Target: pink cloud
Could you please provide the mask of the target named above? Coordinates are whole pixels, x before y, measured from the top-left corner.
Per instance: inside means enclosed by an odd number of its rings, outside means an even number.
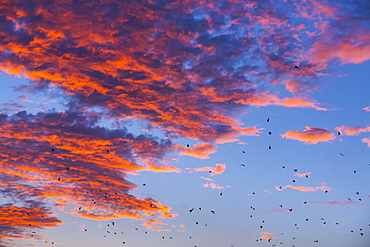
[[[366,143],[369,148],[370,146],[370,137],[365,137],[367,138],[363,138],[362,141],[362,142]]]
[[[278,105],[289,107],[294,107],[309,108],[313,108],[317,110],[323,111],[327,111],[328,109],[321,107],[317,106],[317,103],[314,101],[308,101],[296,98],[289,98],[285,97],[281,102],[275,104]]]
[[[342,64],[352,63],[357,64],[362,63],[370,59],[370,46],[368,42],[364,39],[360,43],[354,44],[349,43],[343,40],[338,40],[338,42],[329,44],[325,44],[321,41],[320,41],[313,45],[310,52],[314,53],[312,57],[315,62],[326,63],[336,58],[340,60]],[[369,32],[363,32],[362,35],[369,37]]]
[[[309,204],[322,204],[337,205],[345,205],[358,204],[358,202],[350,201],[346,201],[342,202],[338,201],[332,201],[326,202],[312,201],[314,202],[309,202]]]
[[[230,188],[233,186],[221,186],[214,183],[205,183],[207,184],[203,184],[203,187],[209,188],[207,187],[214,189],[219,189]]]
[[[291,188],[297,190],[309,192],[318,191],[318,190],[325,191],[329,191],[333,189],[329,187],[328,187],[324,181],[323,183],[322,181],[321,186],[317,187],[299,186],[291,185],[287,185],[283,187],[280,190],[280,187],[275,186],[276,190],[281,191],[284,189],[289,188]]]
[[[363,110],[367,111],[365,112],[370,112],[370,106],[366,107],[364,107]]]
[[[201,176],[202,179],[213,182],[214,180],[213,179]]]
[[[283,211],[287,211],[290,209],[288,208],[279,208],[277,209],[273,209],[266,212],[267,213],[278,212]]]
[[[362,132],[370,132],[370,126],[366,127],[359,127],[349,126],[343,125],[345,126],[336,127],[335,129],[341,133],[342,135],[346,135],[350,136],[354,135],[358,135]]]
[[[315,127],[304,127],[307,129],[303,131],[287,131],[285,134],[281,135],[284,138],[301,141],[307,144],[316,144],[319,142],[330,142],[330,141],[335,139],[335,135],[330,131],[329,130]]]
[[[311,173],[312,172],[308,172],[306,173],[295,173],[294,176],[305,177],[310,175]]]

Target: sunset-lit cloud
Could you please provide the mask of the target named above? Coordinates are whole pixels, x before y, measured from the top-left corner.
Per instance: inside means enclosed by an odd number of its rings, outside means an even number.
[[[207,184],[203,184],[203,187],[207,188],[218,189],[230,188],[233,186],[224,186],[218,185],[214,183],[205,183]]]
[[[211,158],[208,156],[213,153],[216,153],[216,149],[217,147],[212,145],[209,143],[202,143],[198,144],[195,144],[193,148],[182,147],[180,150],[180,155],[186,155],[195,157],[203,159],[207,159]]]
[[[326,62],[330,61],[334,59],[339,59],[342,64],[352,63],[357,64],[364,62],[370,59],[370,51],[369,38],[353,37],[357,40],[356,44],[352,44],[348,42],[340,40],[338,42],[331,44],[326,44],[322,41],[316,42],[312,48],[310,52],[312,52],[314,61],[319,62]],[[366,30],[357,30],[365,37],[369,37],[370,32]]]
[[[281,135],[284,138],[301,141],[307,144],[316,144],[319,142],[329,142],[335,139],[335,134],[330,131],[329,130],[315,127],[306,127],[306,130],[302,131],[287,131],[285,134]]]
[[[368,147],[370,147],[370,137],[366,137],[366,138],[361,139],[363,143],[367,144]]]
[[[291,209],[289,208],[276,208],[271,210],[270,210],[265,213],[269,213],[278,212],[284,211],[288,211]]]
[[[275,107],[300,108],[307,110],[327,111],[325,103],[314,100],[308,94],[320,88],[320,78],[341,63],[361,63],[370,59],[369,31],[362,24],[367,18],[365,8],[347,8],[342,2],[332,3],[309,0],[299,4],[289,1],[251,1],[222,1],[218,3],[203,1],[71,1],[3,0],[0,6],[1,36],[5,37],[0,43],[0,71],[19,78],[27,79],[27,83],[16,88],[22,95],[16,99],[0,103],[0,192],[13,203],[24,203],[30,200],[46,204],[73,216],[97,220],[128,218],[144,221],[154,231],[170,231],[161,227],[160,220],[176,216],[172,209],[151,198],[139,198],[131,194],[138,188],[132,178],[142,172],[173,173],[204,171],[210,175],[223,174],[226,168],[225,164],[196,168],[178,168],[170,163],[172,153],[207,159],[217,151],[216,145],[240,141],[240,137],[257,138],[264,128],[244,124],[241,120],[243,114],[251,108]],[[282,137],[311,144],[334,141],[336,135],[325,129],[306,127],[305,131],[287,131]],[[156,137],[148,131],[143,134],[130,130],[141,124],[167,138]],[[40,112],[35,113],[25,112],[22,104],[39,103]],[[199,143],[187,148],[178,146],[176,142],[181,138],[187,138]],[[51,102],[58,103],[63,110],[59,112],[45,110],[45,105]],[[320,187],[308,187],[288,185],[284,187],[305,191],[323,190]],[[121,122],[115,128],[103,127],[104,120]],[[216,189],[231,187],[208,183],[202,186]],[[366,126],[365,130],[344,130],[344,135],[368,131]],[[57,226],[60,222],[49,215],[50,227]],[[12,226],[16,237],[24,224]],[[5,208],[0,214],[0,220],[10,212]],[[41,93],[46,95],[40,103],[35,96]],[[64,99],[59,103],[56,91]],[[369,138],[363,138],[363,142],[369,146]]]
[[[330,201],[326,202],[314,201],[308,203],[311,204],[320,204],[335,205],[349,205],[358,204],[358,202],[353,201],[349,201],[349,200],[347,201]]]
[[[310,175],[311,173],[312,172],[308,172],[306,173],[294,173],[294,176],[305,177]]]
[[[349,126],[343,125],[345,126],[336,127],[335,129],[341,133],[342,135],[346,135],[350,136],[354,135],[358,135],[363,132],[370,132],[370,126],[365,127],[361,127]]]
[[[125,129],[107,129],[98,125],[95,115],[83,115],[76,112],[57,112],[40,113],[33,115],[24,111],[10,116],[0,114],[1,130],[0,135],[1,175],[0,184],[2,188],[2,192],[9,200],[24,202],[30,199],[47,202],[63,211],[68,206],[75,204],[76,208],[64,212],[76,216],[99,220],[128,217],[143,221],[146,217],[159,218],[176,216],[169,207],[161,204],[150,198],[140,199],[129,194],[130,191],[138,187],[127,179],[128,174],[134,175],[141,171],[147,170],[147,166],[158,167],[165,166],[162,162],[166,150],[174,150],[169,140],[161,140],[148,135],[134,136]],[[175,169],[171,172],[179,172]]]
[[[328,191],[332,190],[332,188],[327,186],[325,182],[323,182],[322,181],[321,186],[317,187],[300,186],[292,185],[287,185],[280,188],[277,186],[275,186],[275,189],[279,191],[282,191],[283,189],[290,188],[296,190],[304,191],[307,192],[311,192],[320,190],[321,191]]]
[[[35,2],[36,9],[29,7],[24,0],[16,0],[9,4],[2,6],[4,15],[3,34],[8,38],[1,45],[1,55],[0,70],[13,75],[25,77],[31,80],[31,85],[23,87],[23,91],[40,91],[56,87],[69,96],[71,101],[87,107],[102,107],[107,115],[113,118],[129,118],[142,119],[172,134],[205,142],[212,141],[221,143],[238,140],[239,135],[255,135],[257,130],[243,130],[234,114],[243,111],[241,105],[257,106],[278,105],[289,107],[313,108],[317,110],[327,110],[314,101],[300,95],[318,87],[311,82],[323,74],[322,70],[338,57],[343,62],[359,63],[367,60],[366,52],[369,47],[366,31],[336,15],[346,8],[309,1],[303,6],[285,1],[279,2],[292,11],[282,15],[273,9],[266,14],[260,5],[253,3],[247,8],[240,2],[233,2],[226,13],[216,5],[211,6],[202,2],[170,3],[153,2],[149,5],[139,2],[132,8],[127,8],[127,3],[116,1],[103,3],[93,0],[90,4],[70,2],[63,4],[53,2],[49,4]],[[294,94],[293,98],[278,98],[278,92],[260,85],[262,80],[273,84],[284,84],[287,92]],[[182,14],[168,20],[168,9],[188,13],[193,25],[185,26]],[[193,3],[200,10],[207,12],[206,16],[195,15]],[[335,30],[346,31],[352,35],[334,36]],[[305,23],[294,24],[291,20],[298,17],[305,19]],[[304,65],[298,70],[294,69],[297,60]],[[306,46],[296,44],[304,39]],[[117,15],[106,15],[115,10]],[[230,21],[228,15],[236,19]],[[277,82],[275,78],[284,78]]]
[[[18,207],[13,205],[9,203],[0,205],[0,220],[1,224],[0,229],[0,247],[3,240],[5,244],[7,239],[18,238],[25,239],[32,238],[28,233],[29,230],[34,229],[43,229],[47,227],[57,227],[63,222],[55,217],[52,216],[56,214],[51,212],[43,204],[33,203],[32,208],[30,204],[24,207]]]
[[[364,107],[363,110],[367,111],[365,112],[370,112],[370,106],[366,107]]]
[[[201,176],[202,179],[213,182],[214,180],[213,179]]]
[[[268,236],[269,235],[276,234],[272,232],[263,232],[261,233],[255,233],[252,235],[261,235],[260,238],[262,239],[271,240],[269,239],[273,239],[276,237]]]
[[[208,174],[212,176],[216,174],[222,174],[225,170],[227,165],[218,163],[214,166],[216,167],[206,166],[208,167],[191,168],[186,168],[184,169],[189,170],[189,174],[190,173],[194,171],[198,172],[201,171],[206,171],[210,173]]]

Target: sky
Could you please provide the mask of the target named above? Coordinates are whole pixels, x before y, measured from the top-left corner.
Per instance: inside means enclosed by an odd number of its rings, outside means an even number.
[[[0,0],[0,246],[40,246],[95,247],[108,246],[161,247],[253,247],[278,246],[301,247],[323,246],[349,247],[368,247],[370,242],[370,88],[369,84],[370,56],[370,2],[365,0],[320,1],[316,0],[289,1],[285,0],[229,1],[109,0]]]

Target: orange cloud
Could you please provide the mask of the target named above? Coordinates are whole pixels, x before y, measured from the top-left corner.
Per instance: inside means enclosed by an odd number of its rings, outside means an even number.
[[[266,239],[268,240],[276,238],[274,237],[268,236],[266,235],[276,234],[272,232],[263,232],[261,233],[255,233],[252,235],[261,235],[260,239],[261,238],[262,239]]]
[[[145,221],[145,222],[140,225],[142,225],[149,229],[153,229],[154,227],[158,227],[158,225],[168,225],[167,223],[161,222],[160,221],[151,219],[152,220]]]
[[[343,135],[347,135],[349,136],[354,135],[358,135],[362,132],[370,132],[370,126],[366,127],[357,127],[349,126],[343,125],[345,126],[336,127],[335,129],[338,131]]]
[[[276,237],[266,236],[267,235],[263,235],[259,238],[270,240],[268,239],[273,239]]]
[[[370,112],[370,106],[366,107],[364,107],[363,110],[367,111],[365,112]]]
[[[167,165],[166,154],[179,149],[169,139],[156,138],[148,134],[135,136],[124,128],[110,129],[98,125],[99,117],[91,111],[96,108],[102,109],[99,115],[118,121],[143,121],[174,138],[185,137],[203,142],[186,154],[206,159],[216,148],[207,143],[223,143],[237,141],[241,135],[257,136],[261,129],[254,127],[241,127],[237,116],[248,106],[280,105],[287,107],[300,107],[327,110],[301,94],[315,88],[312,82],[320,76],[331,60],[337,58],[344,62],[359,63],[368,59],[369,42],[368,31],[361,28],[360,18],[352,18],[353,13],[340,4],[335,7],[316,1],[306,1],[304,5],[281,0],[282,9],[291,9],[292,16],[282,14],[273,8],[266,13],[264,5],[233,0],[226,12],[215,4],[196,3],[199,9],[215,13],[221,18],[193,18],[194,25],[184,28],[184,14],[194,12],[194,1],[153,2],[142,5],[140,1],[131,4],[124,1],[104,2],[93,0],[83,3],[56,1],[39,1],[36,7],[27,0],[12,0],[1,3],[2,36],[7,37],[0,44],[0,70],[11,75],[30,79],[30,85],[21,87],[22,92],[49,91],[52,98],[54,91],[60,91],[70,109],[66,112],[30,114],[23,112],[10,116],[0,115],[0,171],[8,180],[2,185],[8,198],[50,200],[51,204],[64,210],[68,204],[77,206],[66,213],[93,219],[104,219],[126,217],[143,220],[173,216],[171,209],[149,198],[140,199],[129,194],[138,187],[127,178],[142,171],[169,172],[182,172],[177,167]],[[273,84],[273,78],[287,78],[282,83],[288,93],[293,93],[295,97],[281,99],[274,94],[266,91],[264,84]],[[10,102],[1,106],[9,111],[22,108],[18,105]],[[308,23],[294,25],[293,17],[303,19]],[[168,9],[177,14],[175,18],[168,18]],[[235,18],[229,23],[221,23],[231,15]],[[301,65],[299,70],[291,69],[298,61]],[[110,15],[109,10],[117,11],[117,15]],[[214,33],[221,34],[215,39]]]
[[[322,181],[321,186],[317,187],[298,186],[292,185],[287,185],[283,187],[280,189],[279,187],[275,186],[276,190],[281,191],[284,189],[289,188],[293,188],[291,189],[298,190],[308,192],[319,191],[317,190],[325,191],[329,191],[333,189],[329,187],[328,187],[324,181],[323,183]]]
[[[213,153],[216,153],[216,150],[214,150],[218,147],[213,146],[209,143],[201,143],[199,144],[195,144],[193,149],[185,147],[178,147],[180,150],[180,155],[187,155],[203,159],[207,159],[211,158],[208,156]]]
[[[83,114],[76,112],[50,112],[33,115],[24,111],[10,116],[0,114],[0,172],[3,178],[0,182],[0,188],[9,188],[1,191],[7,199],[24,203],[31,200],[36,201],[41,201],[54,206],[63,211],[69,206],[75,206],[64,213],[96,220],[107,220],[115,218],[131,218],[139,220],[168,218],[177,216],[170,208],[150,198],[143,199],[130,195],[130,191],[138,188],[135,184],[127,180],[128,174],[134,175],[141,171],[161,169],[170,172],[178,172],[177,168],[168,167],[163,163],[165,152],[175,149],[169,140],[159,140],[148,135],[134,136],[125,129],[117,129],[111,130],[99,126],[95,115]],[[17,223],[21,229],[23,224],[33,223],[26,219],[20,218],[24,223]],[[33,222],[41,226],[49,226],[46,224]]]
[[[56,214],[50,212],[42,203],[36,202],[29,202],[33,205],[31,207],[30,203],[27,207],[19,207],[12,204],[6,204],[0,205],[0,219],[1,225],[0,230],[0,246],[4,246],[1,243],[10,244],[6,241],[16,238],[21,239],[29,239],[33,238],[29,233],[29,229],[42,229],[46,227],[58,227],[63,222],[56,218],[51,216]]]
[[[323,129],[315,127],[304,127],[307,129],[303,131],[287,131],[285,134],[281,135],[284,138],[301,141],[307,144],[316,144],[319,142],[330,142],[330,141],[335,139],[335,134],[330,131],[326,129]]]

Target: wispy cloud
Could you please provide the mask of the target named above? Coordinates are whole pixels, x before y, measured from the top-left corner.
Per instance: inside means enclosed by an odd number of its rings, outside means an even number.
[[[330,131],[329,130],[315,127],[306,127],[306,130],[302,131],[287,131],[285,134],[281,135],[284,138],[301,141],[307,144],[316,144],[319,142],[329,142],[335,139],[335,134]]]
[[[319,191],[317,190],[324,191],[328,191],[332,190],[332,188],[327,186],[325,182],[323,182],[322,181],[321,186],[317,187],[299,186],[293,185],[288,185],[284,186],[281,188],[277,186],[275,186],[275,189],[279,191],[282,191],[283,189],[290,188],[296,190],[304,191],[308,192]]]
[[[213,153],[216,153],[216,146],[211,145],[211,143],[199,143],[201,144],[196,144],[195,143],[194,148],[182,147],[178,146],[178,147],[180,150],[180,155],[187,155],[203,159],[207,159],[211,158],[208,156]]]
[[[213,179],[201,176],[202,179],[213,182],[214,180]]]
[[[214,183],[205,183],[207,184],[203,184],[203,187],[215,189],[219,189],[230,188],[233,186],[224,186],[218,185]]]
[[[311,204],[321,204],[336,205],[349,205],[358,204],[358,202],[353,201],[349,201],[349,200],[347,201],[330,201],[326,202],[314,201],[308,203]]]
[[[312,172],[308,172],[306,173],[294,173],[294,176],[305,177],[310,175],[311,173]]]
[[[362,141],[363,143],[367,144],[368,147],[370,147],[370,137],[365,137],[367,138],[363,138]]]
[[[189,170],[189,174],[190,173],[194,171],[206,171],[210,173],[209,175],[222,174],[225,170],[227,165],[218,163],[218,164],[215,165],[215,167],[207,166],[208,167],[191,168],[186,168],[184,169]]]
[[[252,235],[261,235],[260,238],[270,240],[268,239],[273,239],[276,237],[268,236],[269,235],[276,234],[272,232],[263,232],[261,233],[255,233]]]
[[[370,106],[366,107],[364,107],[363,110],[367,111],[365,112],[370,112]]]
[[[277,208],[270,210],[265,213],[268,213],[278,212],[285,211],[289,211],[290,208]]]

